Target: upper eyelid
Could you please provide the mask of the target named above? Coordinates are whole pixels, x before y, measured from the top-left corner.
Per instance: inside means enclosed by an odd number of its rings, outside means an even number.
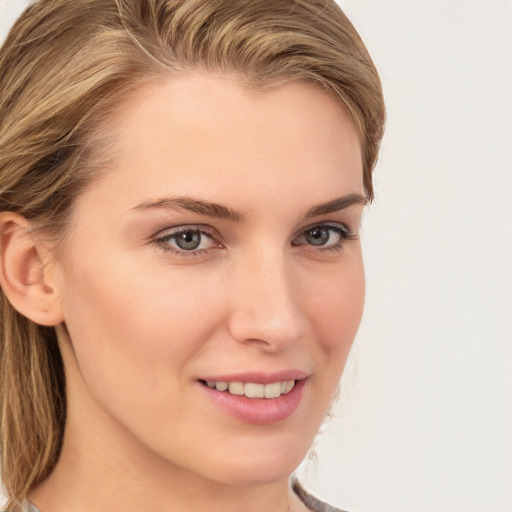
[[[166,237],[171,236],[176,233],[187,231],[197,231],[213,238],[217,236],[218,238],[222,238],[219,232],[211,227],[206,225],[198,224],[186,224],[178,226],[170,227],[159,230],[152,238],[162,238]]]
[[[332,221],[322,221],[320,222],[316,222],[302,228],[295,234],[293,238],[295,238],[299,236],[312,229],[319,227],[325,227],[340,228],[348,234],[353,234],[353,231],[346,224],[342,222]]]

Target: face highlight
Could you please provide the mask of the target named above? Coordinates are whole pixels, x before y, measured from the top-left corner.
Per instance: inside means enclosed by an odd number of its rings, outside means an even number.
[[[61,299],[66,328],[59,331],[66,371],[69,400],[67,441],[85,453],[84,445],[99,447],[88,458],[109,456],[121,464],[136,460],[141,469],[158,466],[174,474],[238,485],[286,478],[305,456],[334,394],[361,317],[364,299],[364,276],[358,231],[364,203],[360,146],[356,132],[343,109],[326,93],[308,84],[290,84],[256,95],[225,78],[200,76],[168,81],[142,90],[122,111],[119,139],[120,156],[114,168],[89,186],[76,204],[65,258],[56,265],[61,285]],[[85,431],[85,440],[76,434]]]

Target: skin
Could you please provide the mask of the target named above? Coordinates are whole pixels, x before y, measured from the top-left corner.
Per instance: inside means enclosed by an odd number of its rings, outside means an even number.
[[[256,94],[245,89],[233,77],[198,74],[148,85],[127,103],[117,119],[118,162],[85,190],[75,205],[70,234],[61,253],[49,255],[45,271],[56,295],[62,323],[56,326],[66,371],[69,410],[63,450],[55,471],[31,493],[30,499],[45,512],[122,510],[126,512],[182,510],[193,511],[297,511],[305,509],[288,490],[288,478],[307,452],[331,402],[361,318],[364,299],[364,275],[359,238],[344,240],[329,227],[325,246],[311,245],[308,228],[328,223],[357,234],[364,205],[362,201],[335,212],[306,216],[311,208],[354,193],[364,198],[360,146],[354,127],[343,109],[325,92],[309,84],[289,84]],[[254,425],[229,415],[209,400],[199,380],[202,376],[247,371],[276,372],[292,367],[308,374],[299,407],[289,419],[269,425]],[[182,209],[136,207],[176,195],[214,202],[239,213],[237,219],[219,218]],[[199,227],[207,231],[198,251],[176,253],[176,240],[169,236],[177,226]]]

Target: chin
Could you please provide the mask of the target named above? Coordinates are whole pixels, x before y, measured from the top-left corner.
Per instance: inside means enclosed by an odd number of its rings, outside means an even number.
[[[266,485],[289,478],[306,456],[309,450],[309,444],[300,448],[300,442],[294,442],[290,438],[289,444],[278,449],[270,443],[266,447],[258,447],[258,443],[255,443],[257,448],[245,453],[236,452],[226,453],[222,461],[212,461],[208,468],[203,467],[203,472],[207,472],[210,478],[220,483],[237,486]]]

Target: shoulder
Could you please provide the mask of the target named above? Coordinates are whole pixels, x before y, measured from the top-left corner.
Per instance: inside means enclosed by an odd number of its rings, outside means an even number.
[[[293,478],[292,483],[292,488],[294,492],[307,508],[313,512],[347,512],[342,510],[341,510],[319,500],[307,492],[297,480]]]

